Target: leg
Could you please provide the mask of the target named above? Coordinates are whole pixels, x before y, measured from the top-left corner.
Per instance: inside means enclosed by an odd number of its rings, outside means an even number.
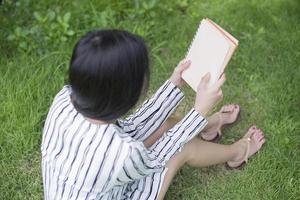
[[[167,119],[167,120],[161,127],[145,140],[143,141],[145,146],[148,147],[152,145],[167,131],[180,121],[180,118],[177,116],[172,116]],[[205,131],[211,129],[212,129],[217,126],[218,126],[219,122],[219,117],[215,114],[208,118],[208,123],[204,129],[202,130]]]
[[[172,180],[175,176],[178,170],[185,164],[195,167],[203,167],[212,165],[216,164],[225,163],[225,162],[233,159],[237,155],[235,148],[231,145],[222,145],[204,141],[196,137],[189,142],[185,145],[181,152],[178,153],[168,161],[167,166],[168,170],[165,177],[158,199],[162,200],[164,197],[170,185]]]
[[[165,176],[163,184],[159,194],[159,198],[158,199],[162,200],[164,197],[173,178],[176,174],[179,169],[185,164],[195,167],[203,167],[218,164],[224,163],[229,161],[233,161],[232,164],[239,165],[245,158],[245,152],[250,153],[246,156],[251,156],[255,154],[261,147],[265,141],[262,131],[259,129],[251,127],[244,137],[244,138],[230,145],[224,145],[207,142],[202,140],[197,137],[188,142],[184,147],[181,152],[178,153],[168,161],[167,166],[168,170]],[[244,142],[245,136],[252,139],[249,145]]]
[[[211,132],[206,134],[206,138],[215,138],[214,134],[217,132],[221,125],[231,123],[235,121],[237,117],[239,111],[239,106],[235,104],[230,104],[222,107],[220,112],[214,113],[214,114],[208,118],[208,123],[202,132]],[[155,143],[163,134],[165,132],[174,126],[174,125],[180,121],[180,118],[177,116],[172,116],[167,119],[167,120],[160,128],[144,141],[145,146],[148,147]],[[221,116],[217,116],[221,114],[222,112]],[[224,110],[227,112],[223,112]],[[238,108],[237,110],[234,109]],[[221,118],[222,122],[220,120]]]

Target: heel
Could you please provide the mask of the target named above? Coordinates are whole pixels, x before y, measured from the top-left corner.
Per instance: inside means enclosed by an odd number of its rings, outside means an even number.
[[[250,151],[250,146],[251,138],[243,138],[245,139],[240,139],[243,141],[247,143],[246,151],[244,157],[239,161],[228,161],[227,163],[227,167],[231,168],[232,169],[238,169],[242,167],[242,166],[248,162],[249,155]]]

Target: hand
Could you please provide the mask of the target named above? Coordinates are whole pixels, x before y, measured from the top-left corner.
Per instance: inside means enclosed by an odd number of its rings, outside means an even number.
[[[175,85],[178,87],[181,87],[185,82],[182,78],[181,76],[184,70],[185,70],[190,66],[191,62],[190,60],[182,60],[177,66],[174,70],[172,75],[171,76],[169,80]]]
[[[223,74],[217,82],[211,86],[209,86],[210,74],[211,73],[207,73],[201,80],[201,81],[197,88],[197,91],[195,103],[195,110],[205,117],[206,115],[213,107],[218,101],[222,99],[223,95],[221,88],[221,87],[224,83],[226,79],[225,74]]]

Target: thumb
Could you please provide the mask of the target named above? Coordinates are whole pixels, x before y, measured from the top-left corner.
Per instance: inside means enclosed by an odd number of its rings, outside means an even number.
[[[206,75],[202,77],[201,82],[201,83],[205,83],[206,85],[210,80],[210,76],[211,78],[210,72],[209,72],[205,74]]]
[[[191,60],[186,60],[186,61],[182,63],[179,67],[180,71],[182,72],[187,69],[190,65],[191,64]]]

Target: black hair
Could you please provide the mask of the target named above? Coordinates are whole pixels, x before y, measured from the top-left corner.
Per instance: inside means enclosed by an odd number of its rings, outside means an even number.
[[[72,90],[71,96],[73,104],[77,111],[89,118],[100,120],[108,121],[116,119],[128,112],[137,102],[142,92],[148,88],[149,78],[149,62],[148,51],[142,38],[126,31],[118,30],[100,30],[89,32],[78,41],[73,51],[69,71],[69,80]]]

